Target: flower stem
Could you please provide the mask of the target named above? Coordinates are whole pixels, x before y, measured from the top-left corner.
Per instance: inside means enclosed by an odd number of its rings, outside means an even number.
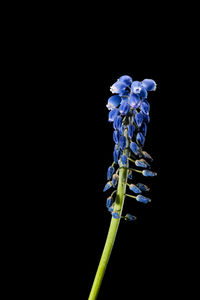
[[[97,298],[99,291],[106,269],[112,250],[115,240],[118,228],[120,222],[120,218],[116,219],[112,217],[107,237],[103,252],[100,261],[96,274],[90,294],[88,300],[93,300],[97,299]],[[116,197],[114,207],[114,211],[118,212],[120,217],[121,217],[124,201],[126,191],[126,187],[128,170],[127,168],[120,168],[119,175],[119,179]]]

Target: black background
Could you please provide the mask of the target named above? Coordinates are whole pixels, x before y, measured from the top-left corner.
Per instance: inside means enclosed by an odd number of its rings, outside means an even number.
[[[114,247],[100,292],[99,299],[132,299],[136,296],[140,298],[178,295],[189,290],[189,279],[194,262],[192,258],[196,248],[193,238],[195,234],[195,210],[194,201],[189,205],[188,200],[193,190],[189,182],[192,178],[187,170],[189,153],[192,158],[194,154],[194,141],[192,134],[195,130],[193,114],[195,107],[190,101],[191,97],[190,67],[195,64],[193,57],[186,52],[186,44],[192,46],[192,36],[178,10],[161,7],[159,13],[146,7],[141,11],[137,19],[135,13],[126,16],[129,10],[127,6],[123,12],[113,13],[93,14],[78,20],[74,18],[72,23],[66,24],[66,16],[57,20],[55,14],[50,16],[50,22],[45,22],[34,35],[31,31],[22,52],[27,57],[25,69],[32,72],[33,80],[26,96],[30,94],[31,107],[29,111],[33,113],[32,127],[28,131],[27,135],[30,139],[24,151],[24,156],[28,151],[27,169],[32,170],[32,180],[28,179],[30,186],[26,185],[25,198],[30,200],[21,207],[27,222],[22,222],[24,249],[19,245],[23,262],[21,284],[16,288],[26,285],[28,294],[53,295],[58,298],[87,299],[98,265],[105,241],[110,221],[110,216],[105,207],[106,198],[110,194],[102,191],[106,181],[106,172],[113,159],[112,124],[108,123],[107,99],[111,96],[110,87],[121,75],[130,75],[134,80],[153,79],[157,82],[157,91],[149,93],[148,99],[151,105],[150,116],[145,149],[155,158],[151,168],[159,174],[154,178],[136,178],[152,187],[149,196],[153,201],[149,204],[145,205],[126,199],[124,213],[130,212],[139,218],[135,223],[121,222]],[[30,227],[24,225],[30,223]]]

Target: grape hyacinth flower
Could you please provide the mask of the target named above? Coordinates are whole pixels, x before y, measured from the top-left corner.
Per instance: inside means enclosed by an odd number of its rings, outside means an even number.
[[[137,176],[153,177],[158,174],[150,169],[153,158],[144,149],[147,132],[148,123],[150,122],[150,104],[147,99],[150,92],[156,90],[156,84],[154,80],[150,79],[145,79],[142,81],[133,80],[129,75],[123,75],[111,86],[110,91],[114,94],[109,98],[106,106],[108,109],[108,121],[113,124],[113,137],[114,147],[112,164],[108,167],[107,174],[107,182],[104,187],[103,192],[114,189],[106,201],[106,207],[111,216],[111,221],[105,245],[89,297],[89,300],[97,299],[98,294],[110,255],[114,244],[120,220],[123,219],[126,221],[135,221],[136,217],[129,213],[124,216],[122,214],[124,203],[126,197],[134,198],[138,202],[143,203],[140,205],[151,203],[151,199],[141,194],[150,191],[148,186],[142,183],[137,183]],[[127,186],[133,194],[127,194],[126,191]]]

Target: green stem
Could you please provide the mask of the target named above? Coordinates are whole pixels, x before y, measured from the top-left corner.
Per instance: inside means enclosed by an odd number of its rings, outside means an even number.
[[[100,261],[96,274],[90,294],[88,300],[93,300],[97,299],[98,294],[106,269],[112,250],[115,240],[118,228],[120,222],[120,218],[116,219],[112,217],[106,241],[102,255]],[[124,201],[126,191],[126,187],[128,170],[127,168],[121,168],[119,172],[119,179],[116,197],[114,207],[114,211],[118,212],[120,217],[121,217]]]

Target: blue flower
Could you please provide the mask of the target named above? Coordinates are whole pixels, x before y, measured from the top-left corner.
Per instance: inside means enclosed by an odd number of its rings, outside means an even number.
[[[148,95],[147,90],[143,87],[142,87],[140,92],[139,95],[142,99],[146,99]]]
[[[138,132],[136,136],[136,139],[138,143],[142,146],[144,145],[145,139],[145,138],[141,132]]]
[[[145,203],[151,202],[151,199],[148,198],[141,195],[138,195],[136,198],[137,201],[141,202],[147,204]]]
[[[119,110],[119,112],[123,115],[127,115],[130,109],[130,104],[129,106],[128,102],[123,100],[120,105]]]
[[[108,181],[110,182],[107,182],[103,190],[103,192],[107,191],[108,189],[112,187],[112,181]]]
[[[156,84],[154,80],[150,79],[144,79],[142,82],[142,86],[148,91],[155,91],[156,89]]]
[[[132,139],[135,129],[134,125],[133,124],[129,124],[131,125],[128,125],[128,135],[130,139]]]
[[[132,170],[128,170],[128,179],[132,179]]]
[[[115,108],[109,112],[109,116],[108,120],[109,122],[113,122],[115,118],[119,115],[119,112],[117,108]]]
[[[108,102],[106,106],[109,110],[110,110],[117,107],[121,102],[121,100],[122,100],[120,96],[116,95],[111,96],[108,100]]]
[[[139,94],[141,91],[142,87],[142,83],[138,81],[133,81],[131,85],[131,91],[135,94]]]
[[[112,214],[113,218],[118,219],[120,218],[119,213],[117,212],[113,212]]]
[[[117,93],[117,94],[122,92],[126,89],[127,85],[123,82],[118,81],[116,82],[110,87],[110,91],[113,93]]]
[[[112,176],[113,175],[115,170],[113,166],[110,166],[107,171],[107,180],[110,180]]]
[[[115,163],[118,164],[119,155],[119,151],[116,146],[113,153],[113,158]]]
[[[123,165],[127,165],[127,156],[125,155],[121,155],[121,161]]]
[[[151,189],[149,187],[141,183],[138,183],[137,185],[141,191],[148,191]]]
[[[148,101],[147,100],[143,100],[140,106],[141,111],[145,114],[148,115],[149,114],[150,106]]]
[[[149,155],[146,151],[142,151],[142,153],[143,157],[148,159],[152,161],[153,161],[153,159],[150,154]]]
[[[120,143],[119,142],[119,131],[117,130],[116,129],[113,133],[113,139],[116,144]]]
[[[139,96],[135,94],[132,94],[129,99],[129,103],[132,108],[137,109],[140,105],[141,101]]]
[[[115,188],[118,182],[118,180],[119,176],[116,174],[114,174],[112,178],[112,184],[114,188]]]
[[[141,191],[136,185],[132,184],[130,184],[129,187],[129,189],[135,193],[138,193],[136,194],[141,193]]]
[[[147,177],[148,176],[152,177],[157,175],[157,173],[149,170],[143,170],[142,173],[142,175]]]
[[[131,151],[135,154],[138,153],[138,149],[137,151],[138,147],[137,144],[135,142],[131,142],[130,147]]]
[[[113,198],[111,196],[107,198],[106,203],[106,207],[109,208],[112,206],[113,202]]]
[[[148,164],[147,163],[147,162],[141,159],[142,160],[136,160],[135,163],[136,166],[146,168],[150,165]]]
[[[137,113],[135,116],[135,120],[138,127],[141,127],[142,123],[144,119],[143,114],[141,113]]]
[[[140,130],[144,137],[146,136],[147,130],[147,125],[144,121],[141,126]]]
[[[126,214],[124,218],[126,219],[124,220],[131,221],[135,221],[136,219],[136,217],[130,214]]]
[[[113,206],[109,207],[108,210],[109,212],[113,212],[114,208],[113,210]]]
[[[115,117],[113,124],[114,129],[118,129],[119,130],[122,125],[122,117],[120,116],[116,116],[118,117]]]
[[[128,86],[130,86],[132,82],[132,78],[130,76],[126,75],[125,75],[123,76],[122,76],[118,79],[119,81],[124,83]]]
[[[126,137],[122,135],[121,137],[120,135],[119,142],[119,146],[123,151],[125,149],[126,145]]]

